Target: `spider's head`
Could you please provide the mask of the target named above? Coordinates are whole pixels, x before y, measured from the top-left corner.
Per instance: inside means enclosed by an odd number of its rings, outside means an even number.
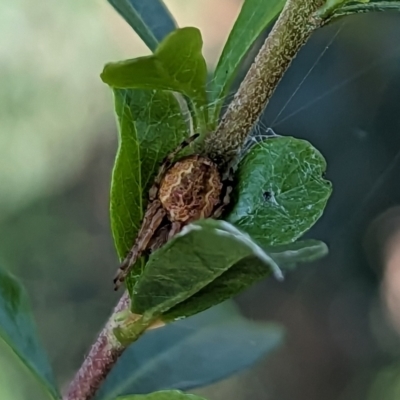
[[[220,174],[216,165],[209,159],[205,157],[197,155],[192,155],[183,158],[175,163],[166,173],[161,183],[159,191],[159,198],[163,206],[166,210],[171,221],[176,221],[187,223],[202,218],[210,217],[215,207],[219,203],[222,187],[222,183]]]

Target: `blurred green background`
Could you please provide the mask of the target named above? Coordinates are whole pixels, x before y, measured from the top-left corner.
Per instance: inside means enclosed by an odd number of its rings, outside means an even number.
[[[400,397],[400,264],[398,232],[400,225],[400,156],[400,14],[373,14],[346,18],[318,31],[301,52],[284,78],[255,131],[262,132],[271,125],[278,134],[297,136],[311,141],[328,159],[328,178],[334,182],[334,194],[323,217],[313,229],[309,236],[325,240],[332,250],[328,258],[293,272],[283,284],[268,280],[252,288],[236,299],[245,315],[251,319],[280,321],[288,330],[287,342],[274,355],[248,371],[197,392],[209,396],[211,400],[233,399],[274,400],[394,400]],[[119,296],[112,291],[110,283],[117,263],[109,228],[108,209],[110,175],[117,144],[111,93],[98,77],[102,67],[108,61],[144,55],[149,52],[128,26],[104,0],[58,2],[54,1],[2,0],[0,6],[0,263],[17,275],[28,290],[40,334],[61,385],[67,384]],[[202,30],[205,43],[204,53],[212,70],[241,4],[240,0],[171,0],[165,2],[181,26],[194,25]],[[0,347],[0,398],[16,400],[41,399],[43,395],[5,348]]]

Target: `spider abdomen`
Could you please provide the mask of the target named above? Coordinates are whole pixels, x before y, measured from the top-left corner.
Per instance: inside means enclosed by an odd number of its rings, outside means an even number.
[[[159,191],[159,198],[171,221],[178,221],[187,223],[202,218],[206,218],[211,216],[213,211],[220,201],[222,186],[221,178],[217,166],[208,158],[197,155],[193,155],[184,158],[176,162],[166,173],[161,183]]]

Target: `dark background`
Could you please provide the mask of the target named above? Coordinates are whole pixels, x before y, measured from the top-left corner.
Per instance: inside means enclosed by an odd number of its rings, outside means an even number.
[[[213,400],[233,399],[310,400],[394,400],[400,397],[399,333],[400,328],[400,279],[397,272],[400,268],[397,234],[400,196],[400,15],[387,13],[348,17],[318,31],[296,58],[267,108],[256,130],[261,133],[271,126],[279,134],[309,139],[324,155],[328,163],[327,177],[333,182],[334,192],[324,215],[307,236],[327,241],[331,254],[319,262],[303,266],[289,275],[283,284],[268,280],[253,287],[235,299],[248,319],[280,321],[288,330],[287,341],[274,355],[247,371],[225,381],[197,391]],[[111,289],[110,282],[117,263],[109,228],[108,207],[110,176],[117,143],[111,95],[98,78],[102,65],[109,60],[146,54],[144,46],[105,1],[57,3],[46,0],[40,7],[23,0],[0,5],[2,45],[0,110],[0,262],[20,278],[28,290],[40,333],[60,383],[66,383],[80,364],[87,349],[118,297]],[[177,1],[167,1],[181,26],[196,25],[204,31],[206,56],[211,69],[240,5],[240,1],[223,1],[210,13],[210,2],[197,0],[183,6]],[[5,348],[0,347],[0,395],[15,400],[42,398],[28,381],[24,387],[18,383],[24,373]]]

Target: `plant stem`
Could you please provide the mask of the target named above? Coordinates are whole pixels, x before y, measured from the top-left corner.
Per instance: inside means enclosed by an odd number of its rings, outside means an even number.
[[[92,346],[89,353],[71,383],[63,400],[87,400],[92,399],[102,383],[105,379],[110,371],[124,351],[126,347],[117,341],[114,335],[113,330],[115,326],[114,318],[116,314],[129,308],[129,297],[126,291],[119,301],[112,314],[105,326],[98,336],[95,342]]]
[[[228,108],[216,130],[207,138],[205,149],[207,155],[225,165],[230,163],[237,155],[275,90],[283,75],[302,46],[309,38],[314,30],[321,26],[323,21],[314,14],[317,9],[323,5],[324,0],[288,0],[278,19],[259,52]]]

